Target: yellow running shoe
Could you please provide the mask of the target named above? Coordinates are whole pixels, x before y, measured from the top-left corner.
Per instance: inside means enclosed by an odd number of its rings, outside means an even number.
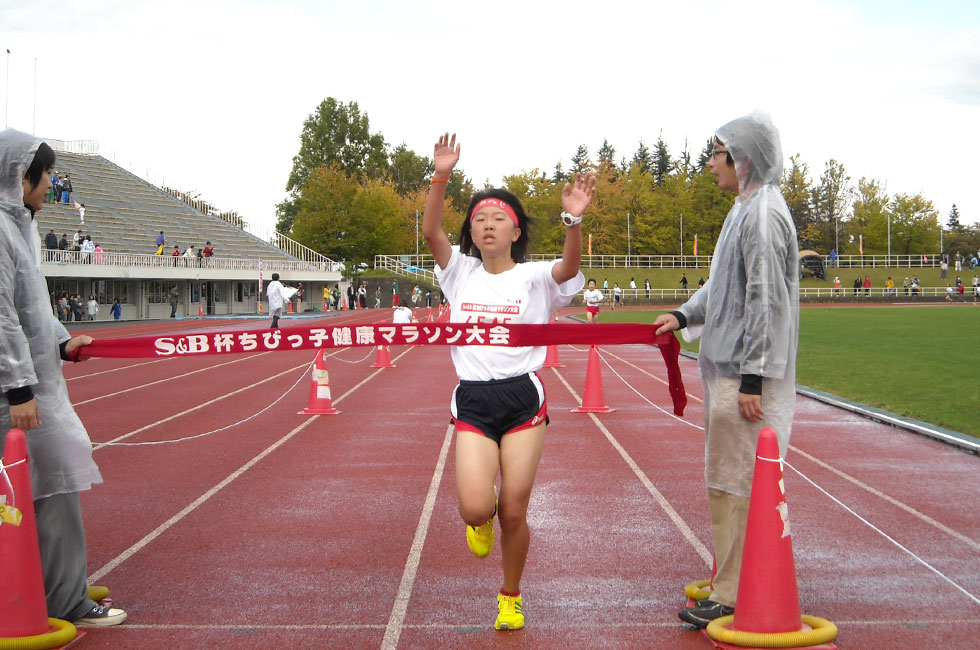
[[[494,541],[494,533],[493,524],[497,511],[497,505],[495,504],[493,513],[487,522],[477,527],[467,525],[466,530],[466,536],[468,545],[471,551],[476,557],[481,558],[487,557],[490,553],[492,549]]]
[[[478,527],[466,526],[466,537],[469,548],[474,555],[479,558],[483,558],[488,556],[492,549],[494,541],[493,516],[490,520]]]
[[[498,615],[494,625],[495,629],[500,630],[516,630],[524,627],[524,616],[522,612],[522,596],[507,596],[499,593],[497,597],[498,605]]]

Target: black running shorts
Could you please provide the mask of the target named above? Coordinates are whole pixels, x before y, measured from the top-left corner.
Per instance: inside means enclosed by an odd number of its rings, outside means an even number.
[[[452,421],[458,431],[471,431],[485,436],[493,440],[499,445],[503,435],[549,422],[543,385],[534,373],[506,379],[486,381],[461,381],[454,391],[451,404]]]

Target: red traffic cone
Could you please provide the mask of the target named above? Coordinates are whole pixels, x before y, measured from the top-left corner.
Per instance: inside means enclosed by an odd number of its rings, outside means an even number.
[[[6,438],[0,473],[0,554],[3,558],[4,587],[0,592],[0,647],[55,647],[66,644],[77,636],[75,628],[71,623],[48,617],[29,470],[26,439],[23,430],[11,429]],[[52,644],[6,645],[3,641],[43,635],[45,641],[57,641]]]
[[[396,367],[391,361],[388,346],[386,345],[377,345],[377,355],[375,363],[370,367],[379,368],[391,368]]]
[[[327,312],[328,310],[328,301],[325,299],[324,298],[322,310],[323,312]]]
[[[199,305],[199,317],[204,317],[203,306],[200,302]]]
[[[601,373],[600,362],[597,347],[593,344],[590,348],[583,401],[581,406],[570,411],[574,413],[608,413],[617,410],[608,407],[605,402]]]
[[[287,312],[288,314],[292,314],[294,313],[291,300],[287,301],[288,309],[287,307]]]
[[[771,428],[765,427],[760,432],[758,442],[737,597],[737,604],[733,628],[741,631],[770,633],[793,632],[801,630],[801,614],[791,536],[777,436]]]
[[[555,367],[562,368],[566,367],[565,364],[561,363],[559,359],[557,345],[549,345],[547,348],[546,357],[542,367],[547,368]]]
[[[431,307],[430,308],[429,306],[428,311],[426,318],[426,322],[432,322],[433,320],[433,311]]]
[[[438,322],[449,322],[451,317],[451,307],[447,304],[443,310],[441,315],[438,319]]]
[[[326,350],[317,350],[314,362],[314,366],[311,376],[311,380],[308,407],[298,413],[309,415],[335,415],[341,412],[332,407],[331,394],[329,384],[329,378],[326,361]]]

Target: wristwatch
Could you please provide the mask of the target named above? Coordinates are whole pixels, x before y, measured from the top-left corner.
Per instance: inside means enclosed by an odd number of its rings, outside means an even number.
[[[582,215],[577,217],[567,212],[562,212],[560,216],[561,220],[566,227],[569,227],[577,225],[581,223],[583,219]]]

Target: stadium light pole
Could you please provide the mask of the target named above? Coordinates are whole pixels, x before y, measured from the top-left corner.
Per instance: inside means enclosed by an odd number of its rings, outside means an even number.
[[[418,211],[416,208],[415,212],[416,232],[416,258],[415,262],[417,266],[419,261],[418,259],[419,251],[419,218]]]
[[[631,237],[630,218],[630,214],[631,213],[627,212],[627,225],[628,243],[627,266],[628,268],[631,254]]]

